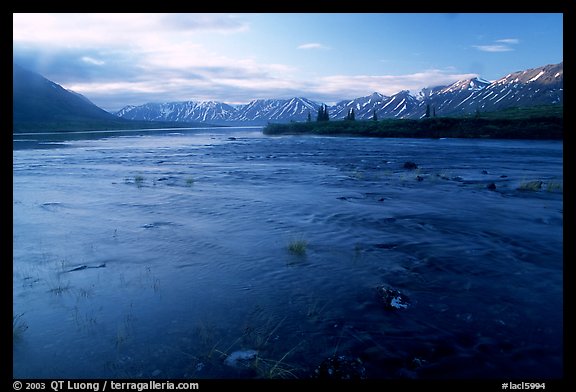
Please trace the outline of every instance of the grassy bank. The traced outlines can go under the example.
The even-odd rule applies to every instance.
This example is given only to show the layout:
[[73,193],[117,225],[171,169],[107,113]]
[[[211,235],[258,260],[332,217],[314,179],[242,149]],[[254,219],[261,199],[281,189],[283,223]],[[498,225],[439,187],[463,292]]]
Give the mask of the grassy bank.
[[263,129],[264,134],[271,135],[292,134],[290,135],[307,134],[342,136],[348,135],[374,137],[417,138],[478,138],[563,140],[563,120],[561,108],[554,112],[535,110],[513,109],[506,112],[494,113],[489,115],[483,114],[472,117],[439,117],[419,119],[386,119],[378,121],[357,121],[335,120],[320,122],[295,122],[284,124],[269,124]]

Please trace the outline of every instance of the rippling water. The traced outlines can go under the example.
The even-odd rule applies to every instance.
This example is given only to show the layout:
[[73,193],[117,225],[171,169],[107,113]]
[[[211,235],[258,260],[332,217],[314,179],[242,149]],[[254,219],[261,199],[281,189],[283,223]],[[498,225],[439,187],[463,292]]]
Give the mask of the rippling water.
[[[368,379],[497,378],[548,379],[562,377],[563,358],[563,239],[562,142],[544,141],[375,139],[338,137],[264,137],[259,130],[212,130],[135,134],[43,144],[15,140],[13,155],[13,280],[14,326],[13,373],[16,378],[309,378],[323,361],[335,354],[360,359]],[[406,309],[386,309],[375,294],[379,284],[399,290],[411,302]],[[402,167],[407,160],[419,165],[415,171]]]

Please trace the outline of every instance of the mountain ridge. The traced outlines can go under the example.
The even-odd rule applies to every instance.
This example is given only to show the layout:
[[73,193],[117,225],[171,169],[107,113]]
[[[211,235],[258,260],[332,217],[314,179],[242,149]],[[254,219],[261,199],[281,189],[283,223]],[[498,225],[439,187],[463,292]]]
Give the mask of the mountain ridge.
[[189,127],[208,126],[205,124],[185,123],[152,122],[128,120],[108,112],[94,104],[86,97],[72,90],[68,90],[56,83],[47,79],[41,75],[28,70],[13,62],[13,116],[12,129],[14,133],[29,132],[56,131],[75,131],[117,129],[131,129],[165,127]]
[[[304,97],[295,97],[284,99],[257,99],[243,105],[235,105],[214,101],[183,101],[163,103],[149,103],[137,106],[129,105],[114,113],[110,113],[98,107],[83,95],[66,89],[36,73],[26,70],[13,62],[13,131],[47,128],[70,129],[93,127],[120,126],[135,127],[139,121],[146,122],[145,127],[150,127],[150,123],[181,127],[191,124],[198,126],[219,125],[265,125],[269,123],[299,122],[316,119],[318,109],[323,104]],[[378,119],[418,119],[428,116],[460,116],[483,112],[493,112],[512,107],[528,107],[542,105],[563,105],[563,62],[510,73],[492,82],[477,77],[455,82],[449,85],[424,88],[416,96],[405,90],[389,96],[376,92],[366,96],[341,101],[327,107],[330,119],[344,119],[352,109],[355,113],[355,119],[362,120],[372,119],[376,115]]]
[[[378,119],[393,118],[417,119],[425,117],[427,112],[440,116],[458,116],[482,112],[490,112],[517,106],[521,107],[563,103],[563,62],[510,73],[492,82],[478,77],[457,81],[449,85],[424,88],[416,96],[405,90],[389,96],[376,92],[366,96],[340,101],[334,105],[327,106],[331,119],[344,119],[352,108],[355,112],[355,118],[360,120],[371,119],[375,113]],[[233,106],[222,102],[210,101],[219,115],[217,116],[203,110],[203,102],[187,101],[169,103],[174,107],[170,117],[164,116],[159,108],[166,104],[146,104],[138,106],[128,106],[115,113],[120,117],[135,119],[152,119],[178,121],[208,121],[213,123],[234,125],[239,124],[261,125],[278,122],[307,121],[309,113],[311,118],[315,119],[318,109],[323,104],[303,97],[295,97],[284,99],[256,99],[244,105]],[[195,106],[196,110],[191,112],[176,109],[178,106]],[[179,117],[174,115],[174,111],[187,114]]]
[[56,121],[86,119],[91,120],[118,120],[118,117],[98,107],[87,98],[81,94],[68,90],[36,73],[29,71],[13,62],[13,122]]

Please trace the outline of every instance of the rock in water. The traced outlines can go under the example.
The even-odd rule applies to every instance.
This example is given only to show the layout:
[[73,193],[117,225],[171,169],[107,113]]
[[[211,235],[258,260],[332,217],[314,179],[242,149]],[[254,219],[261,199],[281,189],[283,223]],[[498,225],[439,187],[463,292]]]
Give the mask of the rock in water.
[[241,350],[231,353],[224,361],[225,364],[231,367],[242,369],[250,368],[251,363],[256,357],[258,355],[258,351],[254,350]]
[[389,310],[404,309],[408,308],[410,304],[408,297],[396,289],[392,288],[383,285],[379,285],[376,289],[377,296],[383,304],[385,308]]
[[414,170],[418,168],[418,166],[415,162],[409,161],[408,161],[404,163],[403,168],[410,170]]

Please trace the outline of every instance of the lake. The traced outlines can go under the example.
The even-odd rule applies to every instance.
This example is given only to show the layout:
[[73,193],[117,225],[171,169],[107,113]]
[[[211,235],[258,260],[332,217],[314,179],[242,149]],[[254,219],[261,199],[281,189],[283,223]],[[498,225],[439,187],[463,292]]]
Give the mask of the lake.
[[494,379],[549,380],[563,377],[563,145],[561,141],[446,139],[376,139],[356,137],[263,136],[260,129],[213,129],[99,134],[86,139],[44,135],[13,136],[13,377],[18,378],[51,378],[234,379],[344,377],[374,379]]

